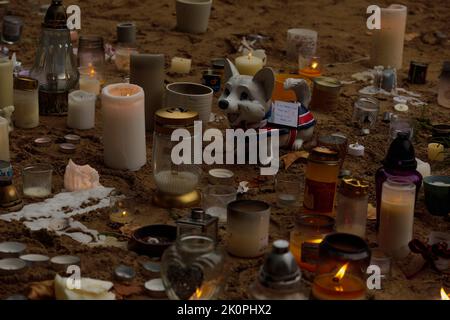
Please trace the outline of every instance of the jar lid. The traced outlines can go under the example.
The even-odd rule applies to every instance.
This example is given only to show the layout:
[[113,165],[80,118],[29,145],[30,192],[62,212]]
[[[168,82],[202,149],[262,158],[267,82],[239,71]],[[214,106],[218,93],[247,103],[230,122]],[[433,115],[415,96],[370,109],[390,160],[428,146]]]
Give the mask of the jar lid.
[[342,179],[341,188],[341,192],[348,195],[353,196],[361,196],[366,195],[368,194],[369,184],[367,181],[360,179],[351,177],[347,177]]
[[335,223],[335,219],[329,216],[316,214],[311,214],[313,215],[302,215],[297,218],[296,221],[297,226],[302,227],[300,228],[310,229],[319,232],[330,230],[334,228]]
[[406,170],[416,170],[417,166],[417,163],[415,155],[415,151],[412,143],[409,139],[409,132],[399,132],[394,140],[391,144],[385,159],[384,158],[383,164],[385,168],[393,169]]
[[103,49],[104,45],[104,42],[102,37],[101,36],[91,35],[86,35],[84,36],[80,36],[79,41],[79,48],[101,49]]
[[355,261],[359,261],[367,259],[370,259],[370,250],[366,242],[361,238],[355,235],[343,233],[335,233],[326,236],[319,246],[320,256],[328,256],[340,260]]
[[21,90],[29,91],[36,90],[38,87],[38,80],[29,77],[21,76],[20,77],[16,77],[14,80],[14,89]]
[[317,77],[313,79],[314,84],[322,87],[331,88],[340,88],[342,85],[340,81],[334,78],[328,77]]
[[188,126],[193,125],[194,121],[199,119],[199,116],[197,112],[188,109],[182,108],[168,108],[164,109],[161,109],[155,112],[155,122],[160,125]]
[[339,155],[338,152],[325,147],[317,147],[312,150],[312,151],[308,159],[308,161],[325,163],[331,164],[338,163],[339,159]]

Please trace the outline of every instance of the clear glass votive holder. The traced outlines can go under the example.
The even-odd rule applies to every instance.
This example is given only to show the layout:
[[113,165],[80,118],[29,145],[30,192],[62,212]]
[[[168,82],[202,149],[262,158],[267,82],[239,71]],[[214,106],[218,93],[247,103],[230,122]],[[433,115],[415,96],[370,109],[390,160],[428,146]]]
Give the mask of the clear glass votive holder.
[[275,189],[277,196],[277,203],[278,207],[282,208],[289,207],[296,207],[300,205],[301,186],[299,177],[293,176],[285,176],[281,177],[277,177],[275,183]]
[[380,268],[381,275],[385,281],[391,274],[391,270],[392,258],[389,254],[387,254],[380,249],[376,248],[371,250],[371,260],[370,265],[372,265],[376,266]]
[[409,134],[409,137],[410,141],[413,137],[414,133],[414,126],[412,120],[408,118],[402,117],[397,116],[399,115],[394,115],[391,117],[390,128],[390,137],[392,142],[397,136],[399,132],[404,132]]
[[23,194],[28,197],[37,198],[46,198],[52,194],[52,181],[53,167],[48,164],[36,164],[25,167],[22,172],[23,186]]
[[230,202],[236,201],[237,195],[237,191],[235,187],[226,185],[210,185],[204,189],[202,198],[203,204],[203,208],[208,215],[219,218],[219,223],[227,223],[227,207]]

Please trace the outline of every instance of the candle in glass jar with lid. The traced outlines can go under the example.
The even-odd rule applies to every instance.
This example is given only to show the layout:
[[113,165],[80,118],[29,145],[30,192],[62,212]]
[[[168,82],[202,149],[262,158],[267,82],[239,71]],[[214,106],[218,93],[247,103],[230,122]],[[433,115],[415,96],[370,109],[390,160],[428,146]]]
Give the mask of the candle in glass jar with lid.
[[17,77],[14,81],[14,123],[17,127],[22,128],[36,128],[39,124],[39,112],[38,89],[38,81],[34,79],[26,77]]
[[[193,164],[194,162],[192,158],[185,159],[186,155],[182,156],[175,152],[179,161],[174,162],[172,157],[173,149],[180,144],[194,148],[196,133],[194,129],[194,123],[198,118],[198,113],[182,108],[159,109],[155,114],[155,124],[153,148],[153,173],[157,189],[153,199],[155,204],[161,207],[168,208],[177,208],[192,207],[198,205],[202,197],[197,189],[200,178],[201,170],[198,165]],[[172,142],[172,134],[176,129],[181,129],[188,134]]]

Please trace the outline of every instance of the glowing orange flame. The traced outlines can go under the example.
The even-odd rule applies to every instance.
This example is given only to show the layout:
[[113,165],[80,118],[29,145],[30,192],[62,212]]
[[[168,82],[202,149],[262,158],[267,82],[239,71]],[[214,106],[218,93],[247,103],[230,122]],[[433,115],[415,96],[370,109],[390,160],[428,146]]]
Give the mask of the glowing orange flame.
[[338,282],[340,282],[343,278],[344,277],[349,265],[349,263],[346,263],[346,264],[342,266],[336,274],[334,278],[333,277],[333,281]]
[[122,214],[121,212],[122,217],[124,217],[128,215],[127,211],[122,211]]
[[314,61],[314,63],[313,61],[311,65],[312,69],[317,69],[318,65],[319,65],[317,61]]
[[203,290],[201,288],[197,288],[195,293],[192,295],[191,300],[198,300],[202,297],[203,293]]
[[248,55],[248,59],[251,60],[253,56],[253,53],[250,51]]
[[449,295],[445,292],[444,288],[441,288],[441,292],[440,290],[441,296],[441,300],[450,300],[450,299]]

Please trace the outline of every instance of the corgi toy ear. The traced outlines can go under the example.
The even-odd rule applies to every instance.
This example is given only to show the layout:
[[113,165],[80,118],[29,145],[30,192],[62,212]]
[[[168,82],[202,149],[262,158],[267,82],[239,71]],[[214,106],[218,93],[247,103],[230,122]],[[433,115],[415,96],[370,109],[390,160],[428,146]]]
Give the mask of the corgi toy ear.
[[229,59],[225,59],[225,82],[228,82],[229,79],[235,76],[239,76],[240,74],[238,70],[235,66]]
[[272,96],[275,84],[275,75],[274,71],[270,68],[263,68],[254,76],[253,81],[261,85],[264,90],[264,96],[266,101],[270,100]]

